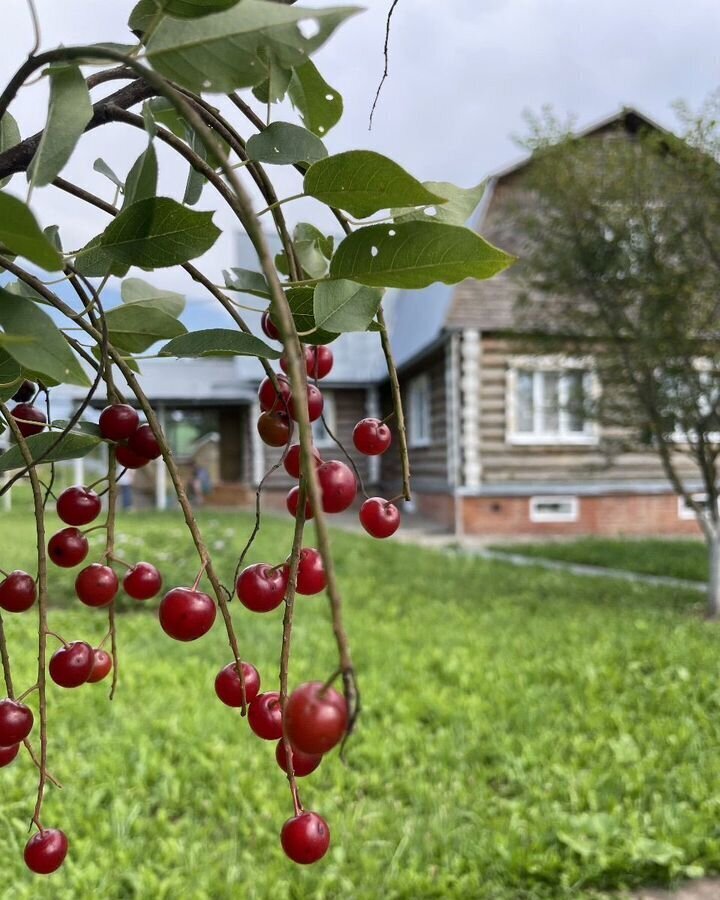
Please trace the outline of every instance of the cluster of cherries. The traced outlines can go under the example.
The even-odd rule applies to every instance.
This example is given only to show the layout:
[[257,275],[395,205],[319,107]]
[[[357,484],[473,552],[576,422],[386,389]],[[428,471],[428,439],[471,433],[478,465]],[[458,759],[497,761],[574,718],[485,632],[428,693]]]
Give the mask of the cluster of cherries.
[[[258,432],[265,443],[274,447],[287,447],[292,437],[293,423],[297,418],[290,385],[286,375],[276,374],[278,390],[269,377],[263,379],[258,392],[259,403],[262,411],[257,423]],[[338,513],[347,510],[355,500],[358,488],[356,477],[350,467],[340,460],[323,461],[317,450],[313,448],[324,513]],[[360,508],[359,519],[364,529],[374,538],[388,538],[397,531],[400,523],[400,512],[395,504],[381,497],[366,498]],[[353,433],[353,444],[360,453],[369,456],[377,456],[386,452],[392,442],[391,431],[385,422],[375,418],[365,418],[356,424]],[[332,369],[334,358],[329,346],[305,346],[305,359],[307,375],[316,382],[327,376]],[[322,416],[324,402],[322,393],[315,383],[307,383],[307,409],[311,423]],[[289,475],[298,480],[300,476],[300,444],[291,444],[284,457],[283,464]],[[299,499],[299,486],[293,486],[286,498],[286,506],[292,516],[296,516]],[[269,338],[278,340],[279,332],[266,312],[262,318],[262,329]],[[314,517],[310,500],[306,500],[305,519]],[[280,365],[285,373],[288,367],[286,357],[281,357]]]

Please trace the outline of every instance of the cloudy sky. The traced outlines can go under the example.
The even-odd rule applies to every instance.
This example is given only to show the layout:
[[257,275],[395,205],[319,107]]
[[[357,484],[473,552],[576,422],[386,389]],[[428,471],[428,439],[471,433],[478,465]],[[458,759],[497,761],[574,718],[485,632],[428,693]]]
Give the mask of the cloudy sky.
[[[325,78],[345,96],[345,117],[326,139],[330,151],[362,147],[389,154],[421,179],[450,180],[467,187],[519,156],[511,136],[523,132],[523,111],[551,103],[559,114],[575,114],[581,126],[627,105],[636,106],[665,126],[674,126],[671,103],[681,97],[696,107],[720,82],[720,2],[711,0],[629,0],[400,0],[394,15],[390,51],[390,71],[371,132],[367,131],[370,105],[381,72],[385,17],[391,0],[367,0],[365,13],[347,22],[315,59]],[[132,0],[36,0],[42,26],[43,49],[60,44],[127,40],[126,23]],[[93,160],[101,155],[123,176],[142,147],[142,137],[119,125],[100,129],[86,137],[63,174],[112,199],[111,185],[91,169]],[[107,222],[51,187],[36,192],[32,201],[44,224],[60,223],[67,247],[82,244]],[[26,0],[3,0],[3,46],[0,74],[3,84],[22,61],[32,41]],[[11,108],[26,136],[42,126],[45,113],[44,86],[24,90]],[[201,264],[214,278],[236,259],[232,235],[225,236]],[[163,193],[182,195],[185,167],[165,153],[161,161]],[[285,208],[291,221],[314,214],[305,201]],[[280,179],[280,195],[298,192],[297,182],[290,176]],[[189,289],[181,275],[162,273],[165,285]],[[197,208],[215,209],[215,197],[207,189]],[[343,5],[344,0],[306,0],[305,6]],[[10,188],[22,196],[26,186],[18,175]],[[292,113],[282,109],[275,118],[292,118]],[[232,221],[222,212],[217,219],[228,226]]]

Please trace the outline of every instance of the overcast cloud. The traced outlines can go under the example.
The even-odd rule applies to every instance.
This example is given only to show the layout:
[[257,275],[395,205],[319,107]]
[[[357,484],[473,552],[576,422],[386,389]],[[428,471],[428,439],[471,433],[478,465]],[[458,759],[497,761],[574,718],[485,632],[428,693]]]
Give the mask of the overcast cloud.
[[[366,12],[345,24],[315,59],[326,78],[345,97],[345,117],[326,139],[331,152],[362,146],[388,154],[422,179],[449,180],[468,187],[517,158],[519,152],[510,135],[523,132],[522,111],[551,103],[559,114],[575,113],[581,126],[611,113],[623,105],[635,106],[669,128],[675,124],[670,104],[680,97],[696,107],[720,82],[720,3],[716,0],[550,0],[400,0],[393,19],[389,74],[371,132],[367,132],[368,112],[382,68],[382,48],[388,0],[368,0]],[[126,24],[132,0],[36,0],[43,30],[43,48],[71,43],[128,40]],[[93,159],[102,155],[123,177],[143,145],[143,136],[117,124],[88,134],[63,174],[112,199],[110,184],[92,170]],[[60,223],[67,247],[82,244],[108,221],[51,187],[37,192],[33,200],[45,224]],[[3,48],[0,73],[3,85],[23,60],[32,39],[26,0],[3,0]],[[24,90],[11,108],[26,136],[42,126],[45,115],[44,86]],[[161,162],[163,193],[182,195],[186,166],[164,153]],[[201,266],[217,280],[221,268],[234,263],[233,239],[229,234],[208,255]],[[152,275],[150,279],[197,294],[178,272]],[[314,214],[305,201],[286,207],[289,220]],[[297,193],[297,181],[289,174],[280,180],[280,193]],[[212,191],[206,190],[197,208],[217,208]],[[305,6],[337,6],[345,0],[305,0]],[[23,194],[26,186],[17,175],[10,190]],[[228,225],[232,219],[222,211],[217,219]]]

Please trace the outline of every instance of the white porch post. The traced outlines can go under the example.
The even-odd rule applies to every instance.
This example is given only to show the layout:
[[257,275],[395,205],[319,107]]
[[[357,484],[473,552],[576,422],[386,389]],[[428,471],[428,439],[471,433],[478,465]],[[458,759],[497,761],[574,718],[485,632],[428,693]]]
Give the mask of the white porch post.
[[462,341],[460,351],[460,358],[462,401],[461,428],[461,447],[463,463],[462,470],[462,485],[471,488],[479,487],[482,473],[480,455],[480,381],[481,349],[479,331],[475,329],[465,329],[462,334]]
[[[381,419],[379,390],[377,386],[373,385],[366,390],[366,417]],[[368,473],[368,482],[374,485],[380,481],[381,473],[381,457],[378,455],[367,457]]]
[[254,487],[258,487],[264,475],[264,445],[261,439],[256,426],[257,421],[261,413],[261,409],[258,402],[254,402],[251,407],[250,416],[251,449],[252,457],[252,481]]
[[[156,460],[155,477],[155,505],[157,510],[165,510],[167,501],[167,470],[162,455]],[[166,428],[167,418],[165,405],[159,405],[157,408],[157,414],[160,426],[164,435],[167,434]]]
[[73,485],[84,485],[85,481],[85,472],[84,457],[73,459]]
[[[2,498],[3,502],[3,509],[8,512],[12,509],[12,488],[4,494]],[[6,482],[10,479],[8,477],[4,477],[1,483],[3,487]]]

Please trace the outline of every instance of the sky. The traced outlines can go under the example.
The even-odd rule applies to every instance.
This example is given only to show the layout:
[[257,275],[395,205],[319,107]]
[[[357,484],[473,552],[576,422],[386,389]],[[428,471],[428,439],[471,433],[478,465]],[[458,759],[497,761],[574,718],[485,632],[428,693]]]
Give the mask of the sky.
[[[525,130],[523,113],[550,104],[561,117],[572,113],[582,127],[627,105],[635,107],[670,129],[677,123],[670,105],[681,98],[695,108],[720,82],[720,3],[716,0],[574,0],[399,0],[393,17],[390,41],[390,70],[370,132],[367,117],[382,69],[385,20],[391,0],[367,0],[364,13],[346,22],[314,59],[327,81],[344,95],[346,115],[325,140],[330,152],[359,148],[372,149],[392,157],[420,179],[452,181],[462,186],[472,186],[494,171],[505,167],[522,155],[512,138]],[[36,0],[42,31],[42,48],[99,41],[126,42],[131,0]],[[123,177],[144,146],[142,136],[120,124],[101,128],[84,138],[62,175],[112,200],[111,184],[91,168],[100,155]],[[107,224],[106,218],[49,186],[33,193],[33,206],[44,225],[60,223],[66,249],[80,246]],[[0,80],[4,84],[24,59],[33,40],[26,0],[3,0],[3,52],[0,58]],[[11,107],[25,137],[42,127],[46,112],[45,86],[24,88]],[[221,210],[215,220],[230,229],[199,265],[216,281],[222,269],[238,263],[232,218]],[[181,198],[186,166],[164,151],[161,157],[161,193]],[[155,283],[199,297],[198,290],[181,272],[164,271],[142,276]],[[287,204],[286,215],[291,222],[315,217],[315,208],[305,200]],[[294,175],[277,168],[279,196],[296,194],[300,187]],[[218,209],[212,189],[206,189],[196,209]],[[22,176],[16,176],[8,189],[23,197],[27,188]],[[306,0],[307,7],[345,5],[343,0]],[[290,107],[276,108],[273,118],[297,121]]]

